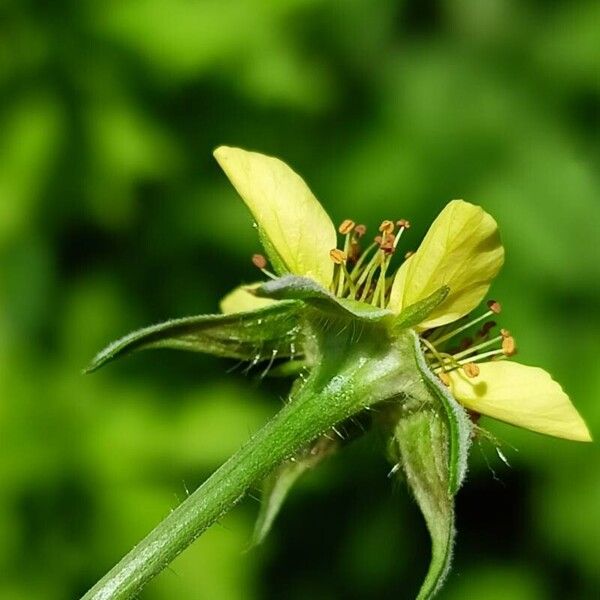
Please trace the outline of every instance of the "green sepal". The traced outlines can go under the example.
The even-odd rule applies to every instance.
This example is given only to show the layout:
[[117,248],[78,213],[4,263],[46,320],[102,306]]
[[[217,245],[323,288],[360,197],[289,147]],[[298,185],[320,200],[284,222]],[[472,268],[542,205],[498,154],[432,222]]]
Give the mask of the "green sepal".
[[448,428],[448,485],[449,493],[455,495],[465,478],[467,467],[468,452],[470,447],[473,431],[473,424],[465,410],[453,397],[448,389],[429,368],[422,352],[418,336],[414,333],[415,354],[417,366],[429,396],[434,398],[436,404],[442,408],[445,415]]
[[394,327],[398,330],[414,327],[425,320],[433,310],[445,300],[451,290],[448,286],[442,286],[425,298],[403,309],[394,319]]
[[298,479],[307,471],[311,469],[336,450],[340,445],[339,440],[332,436],[321,436],[312,446],[309,450],[285,462],[266,478],[263,483],[260,510],[255,525],[252,538],[252,545],[260,545],[267,536],[289,492]]
[[171,320],[135,331],[113,342],[95,356],[85,372],[92,372],[109,362],[121,356],[135,351],[154,348],[169,348],[200,352],[226,357],[258,362],[263,359],[271,359],[274,355],[284,357],[294,355],[293,347],[300,332],[298,313],[302,306],[299,302],[288,301],[279,303],[249,312],[226,314],[193,316]]
[[296,358],[293,360],[289,360],[269,369],[265,375],[271,378],[279,378],[296,377],[306,372],[311,368],[308,362],[302,358]]
[[381,321],[393,318],[393,313],[385,309],[378,308],[359,301],[338,298],[310,278],[291,275],[287,275],[270,281],[255,289],[254,292],[257,296],[280,300],[300,300],[327,314],[338,317],[347,317],[373,322]]
[[417,600],[426,600],[434,597],[443,584],[450,568],[455,533],[454,522],[454,505],[453,496],[449,489],[448,451],[450,439],[446,420],[443,414],[433,408],[418,410],[400,418],[396,425],[393,438],[394,454],[402,466],[409,486],[425,519],[432,543],[430,565],[425,579],[418,594]]

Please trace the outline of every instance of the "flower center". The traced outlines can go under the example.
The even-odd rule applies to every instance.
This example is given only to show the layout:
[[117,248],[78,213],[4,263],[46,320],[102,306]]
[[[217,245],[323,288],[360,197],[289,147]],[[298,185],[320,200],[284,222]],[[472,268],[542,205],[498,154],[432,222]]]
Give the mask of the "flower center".
[[[465,317],[458,322],[425,331],[421,336],[426,358],[430,367],[447,386],[449,382],[448,372],[461,369],[467,377],[476,377],[481,372],[477,363],[486,360],[503,360],[516,354],[516,346],[514,338],[507,329],[500,329],[496,336],[492,333],[497,323],[489,318],[501,313],[501,306],[499,302],[491,300],[487,303],[488,311],[474,318]],[[473,331],[476,324],[480,327],[469,335],[469,330]],[[457,344],[456,339],[461,334],[464,335]]]
[[336,296],[360,301],[383,308],[387,307],[392,279],[389,267],[403,232],[410,227],[410,222],[404,219],[394,222],[385,219],[380,225],[378,234],[368,246],[363,249],[361,241],[367,231],[364,225],[356,225],[354,221],[347,219],[339,225],[338,232],[344,236],[343,249],[334,248],[330,252],[330,257],[335,265],[334,277],[330,289]]

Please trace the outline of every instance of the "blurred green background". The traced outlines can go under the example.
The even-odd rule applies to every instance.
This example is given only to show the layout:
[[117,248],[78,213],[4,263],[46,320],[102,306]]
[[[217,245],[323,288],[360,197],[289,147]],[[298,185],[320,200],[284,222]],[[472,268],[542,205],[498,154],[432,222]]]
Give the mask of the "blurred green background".
[[[222,142],[279,155],[301,172],[337,222],[348,217],[375,226],[384,218],[410,218],[414,226],[405,238],[413,249],[443,203],[458,196],[482,205],[500,221],[508,261],[493,293],[504,305],[502,324],[516,334],[522,362],[546,367],[564,386],[596,435],[600,435],[599,302],[599,180],[600,4],[592,0],[562,2],[502,0],[393,1],[389,0],[59,0],[3,0],[0,7],[0,599],[65,599],[79,596],[279,407],[286,386],[226,372],[232,363],[198,355],[162,352],[140,354],[86,378],[79,373],[98,348],[129,330],[173,316],[215,311],[220,297],[239,282],[257,278],[249,258],[259,247],[247,214],[210,154]],[[266,545],[246,553],[257,504],[250,498],[191,547],[141,594],[146,599],[363,599],[412,598],[425,571],[430,545],[417,510],[402,485],[393,485],[375,439],[367,436],[300,481]],[[600,597],[600,478],[598,446],[565,442],[486,422],[501,439],[512,468],[505,467],[488,443],[474,445],[469,479],[458,497],[458,540],[453,572],[441,598],[531,599]]]

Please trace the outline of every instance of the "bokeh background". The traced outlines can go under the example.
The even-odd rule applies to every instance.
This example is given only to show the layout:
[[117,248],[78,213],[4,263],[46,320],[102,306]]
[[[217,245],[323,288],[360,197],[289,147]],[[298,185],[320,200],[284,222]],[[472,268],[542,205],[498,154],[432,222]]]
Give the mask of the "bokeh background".
[[[227,372],[232,363],[198,355],[162,352],[139,354],[89,377],[79,372],[106,342],[134,328],[174,316],[216,311],[220,297],[239,282],[257,278],[249,258],[259,248],[246,211],[211,157],[212,148],[225,142],[281,156],[303,174],[337,222],[349,217],[375,227],[383,218],[410,218],[409,247],[415,248],[432,218],[447,201],[458,196],[482,205],[499,220],[508,261],[492,293],[504,303],[502,323],[516,334],[522,362],[543,366],[562,382],[596,436],[600,435],[599,253],[599,3],[594,1],[438,0],[396,2],[389,0],[59,0],[3,0],[0,9],[0,598],[57,600],[79,596],[280,407],[285,385]],[[250,498],[191,547],[141,594],[146,599],[380,599],[413,597],[426,568],[430,544],[418,512],[402,485],[393,485],[375,439],[367,436],[301,480],[265,546],[246,552],[258,504]],[[504,466],[488,443],[474,445],[469,479],[458,497],[458,541],[453,573],[441,597],[527,600],[600,597],[600,476],[598,447],[556,440],[486,422],[502,440],[511,468]]]

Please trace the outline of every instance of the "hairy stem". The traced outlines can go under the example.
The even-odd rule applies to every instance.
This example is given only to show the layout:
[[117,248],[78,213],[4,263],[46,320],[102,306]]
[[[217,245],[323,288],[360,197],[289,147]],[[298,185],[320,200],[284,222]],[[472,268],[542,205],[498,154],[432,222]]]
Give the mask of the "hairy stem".
[[356,394],[340,394],[340,382],[337,378],[314,390],[314,379],[307,382],[294,400],[289,403],[260,430],[174,511],[167,516],[151,533],[136,546],[91,589],[84,595],[83,600],[113,600],[131,598],[151,579],[163,569],[204,531],[239,502],[253,483],[261,479],[282,462],[336,423],[361,409]]

